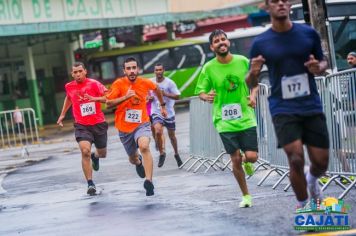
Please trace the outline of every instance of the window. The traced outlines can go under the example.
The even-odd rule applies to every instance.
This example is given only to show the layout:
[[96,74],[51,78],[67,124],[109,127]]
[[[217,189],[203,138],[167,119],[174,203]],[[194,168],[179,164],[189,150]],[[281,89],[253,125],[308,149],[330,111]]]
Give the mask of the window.
[[[346,58],[348,53],[354,50],[355,50],[356,40],[356,20],[349,20],[348,22],[341,27],[339,27],[343,24],[342,21],[333,21],[331,22],[332,30],[334,35],[333,39],[334,41],[334,45],[336,61],[337,66],[338,70],[348,69],[350,67],[348,66]],[[336,32],[340,32],[337,35]],[[343,30],[338,30],[341,28]]]
[[163,50],[158,50],[146,52],[142,53],[143,63],[143,73],[153,73],[155,64],[160,63],[164,64],[165,70],[170,70],[175,69],[174,57],[174,53],[173,49],[161,49]]
[[[247,37],[243,38],[233,39],[232,41],[234,45],[234,49],[237,51],[235,52],[232,50],[231,49],[232,53],[235,53],[249,57],[249,52],[251,48],[253,40],[255,36],[251,36],[253,37]],[[232,46],[231,48],[233,48]]]
[[104,61],[100,63],[100,67],[102,76],[100,77],[104,80],[116,79],[114,64],[112,61]]
[[206,57],[203,46],[201,45],[188,45],[190,46],[185,46],[174,48],[174,52],[176,57],[177,69],[182,68],[195,67],[201,65],[203,65],[206,61]]

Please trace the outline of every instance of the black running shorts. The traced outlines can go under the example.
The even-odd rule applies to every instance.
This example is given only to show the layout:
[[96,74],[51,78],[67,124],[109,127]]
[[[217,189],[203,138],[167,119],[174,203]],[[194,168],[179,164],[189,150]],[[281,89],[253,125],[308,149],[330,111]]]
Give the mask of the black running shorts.
[[107,135],[108,125],[106,122],[102,122],[95,125],[83,125],[76,123],[74,124],[75,130],[75,137],[78,143],[81,141],[89,141],[90,143],[94,143],[95,147],[99,149],[106,148],[107,144]]
[[257,135],[256,127],[252,127],[242,131],[232,132],[227,132],[219,133],[221,139],[225,149],[228,154],[232,154],[238,150],[241,149],[243,152],[248,151],[253,151],[258,152]]
[[275,115],[273,118],[273,122],[275,130],[276,135],[278,140],[278,148],[282,147],[297,140],[301,140],[304,144],[320,148],[327,149],[329,148],[329,137],[326,123],[326,119],[324,114],[320,113],[321,114],[305,115],[285,114]]

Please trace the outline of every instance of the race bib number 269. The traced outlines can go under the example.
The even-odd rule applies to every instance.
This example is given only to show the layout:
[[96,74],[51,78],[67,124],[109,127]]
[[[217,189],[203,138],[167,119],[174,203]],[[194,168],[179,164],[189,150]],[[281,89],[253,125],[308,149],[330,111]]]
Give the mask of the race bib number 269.
[[81,115],[84,117],[85,116],[96,114],[96,111],[95,102],[90,102],[88,103],[80,104]]

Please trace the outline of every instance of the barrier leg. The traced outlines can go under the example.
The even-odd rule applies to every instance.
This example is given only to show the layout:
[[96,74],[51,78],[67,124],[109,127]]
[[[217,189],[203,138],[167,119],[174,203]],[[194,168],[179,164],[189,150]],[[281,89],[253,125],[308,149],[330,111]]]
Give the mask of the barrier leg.
[[323,186],[321,190],[322,191],[326,190],[326,189],[331,183],[333,181],[340,177],[340,175],[335,175],[331,177]]
[[232,170],[229,166],[231,162],[231,158],[224,166],[222,169],[223,171],[227,168],[231,170]]
[[197,158],[194,156],[189,156],[191,157],[187,159],[179,168],[180,169],[182,169],[184,165],[185,166],[190,160]]
[[288,191],[291,186],[291,183],[290,183],[283,189],[286,193]]
[[206,162],[210,162],[209,161],[208,159],[204,160],[203,159],[202,163],[199,164],[197,168],[192,172],[195,173],[201,168],[201,166],[205,165]]
[[356,184],[356,180],[354,180],[347,188],[338,198],[339,199],[343,199],[348,193]]
[[261,162],[257,161],[259,164],[256,166],[255,171],[259,170],[258,169],[262,167],[266,170],[269,169],[265,166],[269,166],[269,163],[265,162]]
[[272,169],[268,172],[267,173],[259,182],[257,185],[257,186],[261,186],[266,179],[268,178],[271,173],[277,170],[278,169],[274,168]]
[[289,170],[285,172],[273,186],[272,189],[276,189],[276,188],[285,178],[286,177],[289,175]]
[[208,172],[211,167],[215,165],[224,154],[226,154],[226,152],[222,152],[222,153],[218,155],[218,156],[211,164],[207,169],[205,172],[206,174]]
[[[268,170],[268,168],[264,166],[267,166],[265,165],[269,166],[269,163],[265,162],[259,162],[258,160],[259,164],[255,167],[254,171],[257,172],[260,167],[262,167],[266,170]],[[249,176],[245,179],[248,179],[252,177],[253,176]]]
[[189,167],[188,167],[187,171],[190,171],[196,163],[202,161],[200,160],[205,160],[202,158],[198,158],[197,160],[193,162],[193,164]]

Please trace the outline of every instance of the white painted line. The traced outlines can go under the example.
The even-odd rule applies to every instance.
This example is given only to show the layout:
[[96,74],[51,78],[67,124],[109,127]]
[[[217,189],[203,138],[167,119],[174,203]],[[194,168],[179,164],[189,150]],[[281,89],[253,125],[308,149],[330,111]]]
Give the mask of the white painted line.
[[157,54],[157,55],[144,65],[144,70],[148,69],[149,67],[159,60],[160,57],[164,56],[164,55],[169,53],[169,51],[170,50],[166,49],[162,51]]
[[179,90],[182,92],[193,82],[195,78],[199,73],[203,66],[205,62],[206,56],[203,51],[202,47],[199,45],[195,45],[194,47],[200,52],[201,56],[201,60],[200,65],[190,78],[187,80],[185,84],[183,84]]
[[180,69],[185,61],[186,59],[186,55],[184,54],[181,59],[181,60],[177,66],[178,69]]
[[[181,59],[178,65],[177,64],[177,69],[180,69],[184,62],[185,62],[186,56],[185,54],[184,54]],[[176,70],[174,70],[166,77],[171,78],[176,72]]]

